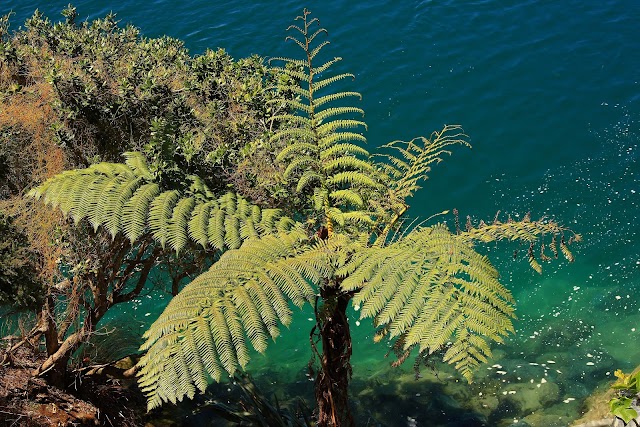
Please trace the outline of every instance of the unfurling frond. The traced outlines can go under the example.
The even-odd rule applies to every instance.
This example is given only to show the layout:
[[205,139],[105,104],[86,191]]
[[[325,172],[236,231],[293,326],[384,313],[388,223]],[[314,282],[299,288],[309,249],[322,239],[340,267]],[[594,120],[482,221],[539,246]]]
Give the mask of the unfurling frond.
[[278,210],[263,210],[231,192],[216,198],[199,179],[194,179],[188,190],[194,195],[185,195],[177,190],[164,191],[155,183],[141,154],[137,153],[125,153],[127,164],[109,163],[100,163],[84,169],[67,171],[51,178],[28,194],[33,197],[44,199],[45,203],[59,208],[76,222],[86,219],[96,230],[103,226],[113,237],[120,232],[133,242],[148,233],[163,247],[167,244],[178,253],[191,241],[203,247],[222,250],[238,247],[246,239],[288,229],[294,222],[282,217]]
[[[274,339],[280,334],[278,324],[288,326],[291,320],[290,301],[299,306],[314,299],[315,293],[313,285],[318,285],[321,279],[331,273],[325,253],[321,248],[313,251],[304,232],[295,229],[289,232],[248,240],[239,249],[227,251],[209,270],[198,277],[176,296],[144,335],[146,341],[141,349],[147,351],[139,363],[140,386],[147,396],[149,409],[159,406],[164,401],[180,401],[186,396],[192,398],[196,390],[205,391],[208,376],[217,381],[245,367],[249,359],[248,344],[261,353],[266,349],[269,339]],[[301,257],[293,257],[301,252]]]

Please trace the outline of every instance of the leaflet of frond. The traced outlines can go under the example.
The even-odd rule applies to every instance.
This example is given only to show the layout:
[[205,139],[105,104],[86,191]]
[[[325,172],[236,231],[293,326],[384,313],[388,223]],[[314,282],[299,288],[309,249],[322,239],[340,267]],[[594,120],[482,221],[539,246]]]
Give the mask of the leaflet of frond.
[[334,76],[317,81],[313,83],[313,90],[318,91],[325,87],[326,87],[338,81],[342,80],[346,78],[350,78],[355,79],[355,75],[348,73],[343,73]]
[[[296,78],[294,79],[300,80],[305,82],[309,82],[309,76],[307,73],[288,68],[280,67],[270,67],[273,71],[282,73],[290,76]],[[282,60],[287,62],[293,64],[300,66],[306,66],[306,62],[301,60],[291,60],[287,61],[286,59],[280,58],[272,58],[272,60]]]
[[146,159],[142,153],[138,152],[126,152],[122,155],[125,159],[125,164],[130,167],[133,171],[135,175],[146,180],[152,180],[153,176],[149,169],[147,165]]
[[288,164],[283,174],[284,179],[289,179],[301,172],[308,170],[312,170],[317,168],[317,160],[311,157],[302,155],[298,156]]
[[362,96],[360,93],[352,91],[344,91],[346,92],[341,92],[329,94],[320,97],[316,99],[314,99],[314,103],[317,109],[325,104],[333,102],[337,100],[349,97],[356,97],[360,100],[362,100]]
[[[363,135],[344,132],[340,132],[330,137],[323,138],[324,144],[328,148],[323,148],[319,157],[321,161],[326,161],[327,159],[345,156],[358,156],[368,157],[369,153],[367,150],[359,146],[345,141],[362,140],[360,141],[367,142]],[[335,142],[342,142],[339,144],[335,144]],[[332,137],[336,137],[332,141]]]
[[309,186],[314,182],[322,183],[323,177],[315,171],[307,170],[303,174],[298,182],[296,189],[297,193],[302,191]]
[[276,159],[278,161],[282,161],[290,156],[301,155],[315,155],[318,151],[317,145],[311,143],[303,142],[293,142],[293,143],[284,148],[277,156]]
[[333,201],[337,205],[344,205],[349,204],[360,209],[364,203],[361,196],[358,193],[351,190],[337,190],[330,193],[329,196]]
[[145,231],[147,225],[149,210],[152,200],[160,193],[160,189],[158,185],[154,183],[149,183],[138,188],[134,194],[125,204],[122,211],[122,218],[121,222],[123,226],[125,235],[131,242],[136,241]]
[[373,167],[370,162],[361,160],[355,157],[349,156],[345,156],[336,158],[323,162],[322,166],[324,171],[328,174],[332,174],[335,172],[342,170],[355,170],[365,172],[372,171]]
[[353,107],[336,107],[332,108],[328,108],[315,114],[315,118],[319,121],[324,121],[325,119],[333,117],[338,115],[351,114],[359,114],[364,116],[364,112],[361,108]]
[[318,75],[325,71],[333,65],[338,62],[342,60],[342,58],[340,57],[334,57],[333,59],[326,62],[322,65],[318,67],[314,67],[312,70],[315,75]]
[[149,210],[149,226],[154,237],[161,245],[164,248],[169,237],[169,228],[173,209],[178,201],[179,196],[178,192],[174,190],[170,190],[162,193],[152,201]]
[[202,203],[195,206],[188,224],[188,230],[190,238],[203,248],[207,248],[209,240],[208,237],[208,225],[210,217],[210,213],[213,203],[212,201],[208,203]]
[[168,231],[168,243],[178,255],[184,247],[185,247],[189,239],[188,228],[189,219],[195,204],[194,198],[182,198],[174,207]]
[[355,171],[346,171],[344,172],[340,172],[333,175],[327,180],[327,184],[331,186],[352,185],[363,187],[372,188],[377,188],[378,185],[369,175]]
[[[334,120],[318,126],[317,131],[320,136],[323,137],[330,135],[334,132],[338,130],[342,130],[351,129],[362,127],[366,130],[367,128],[366,123],[358,120]],[[322,142],[318,145],[322,148],[327,147],[326,141],[320,141]]]

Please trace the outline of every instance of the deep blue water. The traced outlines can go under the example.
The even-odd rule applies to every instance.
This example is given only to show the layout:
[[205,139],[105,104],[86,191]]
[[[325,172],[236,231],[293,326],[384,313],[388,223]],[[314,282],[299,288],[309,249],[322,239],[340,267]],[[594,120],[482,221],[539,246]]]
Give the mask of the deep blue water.
[[[577,248],[575,264],[545,266],[545,274],[539,277],[522,262],[512,263],[510,248],[497,246],[488,249],[519,302],[518,335],[499,349],[496,361],[508,373],[499,375],[483,367],[478,384],[468,389],[502,399],[513,385],[546,379],[559,385],[559,396],[545,405],[545,411],[560,416],[559,426],[576,416],[583,398],[618,367],[629,369],[640,364],[640,310],[637,300],[640,277],[639,203],[640,69],[640,4],[639,0],[490,1],[418,1],[318,2],[146,1],[83,1],[75,2],[81,19],[93,19],[114,10],[121,22],[134,24],[148,37],[167,35],[182,39],[193,54],[221,46],[237,58],[255,53],[264,56],[295,55],[293,47],[284,43],[285,29],[306,5],[330,32],[330,53],[344,58],[339,69],[357,75],[352,88],[362,93],[371,148],[396,139],[408,139],[440,129],[445,123],[462,125],[471,138],[473,150],[460,149],[435,168],[423,191],[414,200],[411,215],[424,217],[456,206],[464,216],[489,219],[500,209],[510,214],[551,215],[584,235],[586,242]],[[273,383],[294,383],[309,357],[307,313],[302,313],[286,335],[270,349],[267,358],[255,358],[253,370]],[[371,344],[371,328],[364,324],[355,328],[354,375],[359,392],[373,386],[363,379],[380,377],[385,386],[373,390],[373,394],[386,392],[395,379],[388,376],[384,347]],[[426,405],[414,388],[403,383],[391,392],[405,404],[397,415],[397,425],[406,425],[408,415],[423,425],[444,425],[458,416],[453,413],[425,424]],[[12,24],[15,29],[37,8],[55,20],[68,1],[2,1],[0,15],[13,10]],[[529,414],[504,412],[503,420],[492,418],[489,425],[508,425],[507,421]],[[379,400],[358,400],[377,405],[391,417],[379,394]],[[154,312],[147,304],[142,304],[136,312]],[[449,393],[462,403],[472,398]],[[524,418],[534,425],[542,419]],[[526,374],[516,372],[528,366]]]

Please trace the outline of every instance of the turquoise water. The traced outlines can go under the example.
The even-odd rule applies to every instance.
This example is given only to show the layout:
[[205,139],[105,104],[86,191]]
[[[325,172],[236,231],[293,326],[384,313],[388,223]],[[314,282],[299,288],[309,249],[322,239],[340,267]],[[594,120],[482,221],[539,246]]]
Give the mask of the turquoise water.
[[[384,345],[372,345],[369,322],[354,327],[354,400],[361,425],[395,425],[451,425],[465,418],[468,425],[505,426],[523,419],[531,425],[565,425],[579,413],[583,400],[617,368],[630,369],[640,363],[640,307],[636,293],[640,284],[639,158],[640,114],[640,3],[636,0],[600,1],[430,1],[396,2],[376,0],[365,2],[250,2],[85,0],[75,2],[81,19],[92,19],[114,10],[122,22],[135,24],[148,36],[168,35],[182,39],[193,53],[221,46],[237,58],[254,53],[269,57],[296,54],[284,41],[284,30],[306,5],[330,32],[332,54],[342,56],[341,70],[356,73],[354,88],[362,93],[371,148],[396,139],[407,139],[439,129],[445,123],[460,123],[471,137],[473,150],[459,149],[433,172],[423,191],[415,199],[410,215],[423,217],[455,207],[463,214],[491,220],[498,210],[515,215],[531,211],[534,217],[550,215],[584,235],[586,242],[576,247],[576,263],[546,265],[542,277],[529,269],[524,260],[512,261],[512,246],[492,246],[487,249],[518,302],[517,335],[497,348],[495,361],[480,370],[476,384],[462,387],[446,367],[438,367],[438,381],[427,368],[416,381],[410,368],[391,372]],[[249,369],[264,386],[284,397],[311,392],[311,385],[304,374],[310,354],[308,346],[309,313],[303,312],[279,341],[270,348],[266,357],[255,356]],[[14,10],[14,29],[37,8],[55,19],[68,1],[4,1],[0,5],[0,15]],[[158,311],[147,298],[115,317],[126,319],[133,338]]]

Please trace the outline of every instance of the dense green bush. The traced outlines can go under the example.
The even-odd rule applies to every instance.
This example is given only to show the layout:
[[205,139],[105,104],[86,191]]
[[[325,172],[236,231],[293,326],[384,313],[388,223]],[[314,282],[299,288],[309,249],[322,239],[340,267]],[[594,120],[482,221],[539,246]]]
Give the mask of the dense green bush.
[[16,228],[11,219],[0,213],[0,304],[8,304],[19,309],[26,308],[35,309],[42,301],[42,285],[37,279],[33,254],[29,249],[27,237]]
[[278,170],[263,170],[262,163],[249,160],[269,155],[272,134],[279,124],[271,118],[287,110],[286,104],[272,101],[291,94],[277,89],[288,78],[272,72],[258,55],[236,61],[220,48],[192,56],[180,41],[169,37],[144,38],[134,26],[121,26],[113,13],[95,21],[77,22],[76,8],[70,6],[63,11],[64,19],[57,23],[37,12],[16,31],[9,31],[10,16],[0,17],[0,211],[10,232],[0,229],[2,254],[0,303],[33,304],[41,309],[33,333],[44,335],[49,358],[41,372],[53,371],[61,385],[69,356],[94,334],[96,326],[113,305],[130,301],[150,286],[145,279],[161,262],[169,279],[164,285],[173,295],[189,276],[210,263],[213,252],[193,250],[189,256],[176,256],[148,238],[130,245],[120,237],[114,238],[88,225],[75,229],[59,212],[45,210],[22,196],[30,188],[67,169],[83,168],[100,161],[123,161],[122,153],[135,150],[143,154],[154,180],[166,188],[180,187],[193,175],[202,176],[205,185],[213,191],[226,191],[231,184],[252,201],[282,204],[289,192],[285,184],[277,181]]

